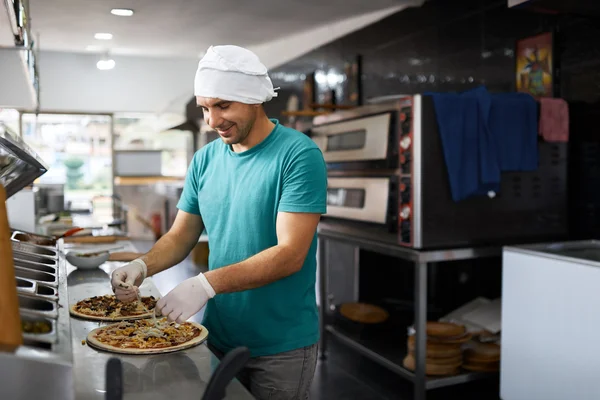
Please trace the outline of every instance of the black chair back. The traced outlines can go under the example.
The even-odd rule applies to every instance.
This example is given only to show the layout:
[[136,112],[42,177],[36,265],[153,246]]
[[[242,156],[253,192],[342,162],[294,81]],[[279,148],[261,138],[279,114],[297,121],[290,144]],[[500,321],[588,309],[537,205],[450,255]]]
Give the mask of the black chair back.
[[239,373],[250,358],[250,351],[245,347],[237,347],[226,354],[222,359],[220,363],[214,371],[203,395],[202,400],[224,400],[226,387],[235,376]]
[[105,400],[122,400],[123,396],[123,370],[121,360],[113,357],[108,360],[105,371],[106,385]]

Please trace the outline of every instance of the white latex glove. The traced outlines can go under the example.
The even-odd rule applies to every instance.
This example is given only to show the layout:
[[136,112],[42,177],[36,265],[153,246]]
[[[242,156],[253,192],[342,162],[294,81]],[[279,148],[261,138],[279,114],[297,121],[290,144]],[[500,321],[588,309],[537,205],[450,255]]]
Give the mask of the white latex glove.
[[136,259],[130,263],[123,266],[113,271],[111,279],[111,284],[116,297],[119,301],[130,302],[136,300],[138,297],[138,288],[146,277],[147,273],[147,267],[144,261],[140,259]]
[[189,318],[203,308],[209,299],[215,297],[215,291],[208,281],[203,273],[183,281],[165,296],[159,299],[156,305],[156,313],[166,316],[169,322],[183,323]]

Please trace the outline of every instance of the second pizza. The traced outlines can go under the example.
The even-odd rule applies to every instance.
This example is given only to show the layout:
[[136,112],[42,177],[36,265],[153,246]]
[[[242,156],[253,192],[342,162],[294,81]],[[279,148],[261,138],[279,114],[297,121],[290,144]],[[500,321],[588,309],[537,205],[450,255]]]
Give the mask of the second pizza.
[[141,296],[139,300],[127,303],[119,301],[114,295],[106,295],[102,296],[95,296],[83,299],[70,306],[70,312],[73,316],[85,319],[108,321],[114,321],[130,319],[148,318],[152,316],[156,305],[157,299],[152,296]]

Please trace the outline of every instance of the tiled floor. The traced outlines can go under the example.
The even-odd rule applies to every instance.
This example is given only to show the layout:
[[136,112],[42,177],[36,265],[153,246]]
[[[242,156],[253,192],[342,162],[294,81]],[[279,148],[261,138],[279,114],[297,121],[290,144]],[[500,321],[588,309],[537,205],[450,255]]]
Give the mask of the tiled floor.
[[[410,383],[384,368],[357,354],[332,338],[329,342],[329,352],[326,360],[319,360],[311,392],[311,400],[390,400],[394,399],[403,400],[412,399],[412,387]],[[498,379],[492,378],[488,380],[470,383],[449,388],[436,389],[427,393],[427,400],[439,400],[453,398],[464,400],[498,400]],[[155,284],[161,293],[165,294],[185,279],[202,271],[187,258],[183,263],[159,274],[154,277]],[[134,242],[139,252],[144,252],[150,250],[151,242]],[[191,319],[201,322],[202,312]]]

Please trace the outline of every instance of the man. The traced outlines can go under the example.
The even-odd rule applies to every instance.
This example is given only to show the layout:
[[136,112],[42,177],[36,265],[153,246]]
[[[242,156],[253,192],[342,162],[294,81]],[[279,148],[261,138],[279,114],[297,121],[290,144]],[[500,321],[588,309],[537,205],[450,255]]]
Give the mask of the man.
[[197,151],[188,170],[177,216],[172,228],[141,258],[116,270],[112,276],[112,285],[117,297],[125,301],[135,300],[139,286],[145,277],[155,274],[181,262],[196,244],[205,227],[210,242],[209,271],[184,281],[157,302],[157,310],[171,321],[183,322],[206,306],[203,324],[209,329],[208,344],[220,355],[238,346],[248,346],[252,356],[240,379],[258,399],[307,399],[316,364],[319,333],[315,291],[316,267],[316,230],[321,214],[326,212],[327,175],[322,153],[310,138],[267,117],[261,104],[276,96],[266,68],[254,53],[236,46],[218,46],[210,48],[199,64],[195,79],[195,93],[198,106],[202,108],[205,120],[221,137]]

